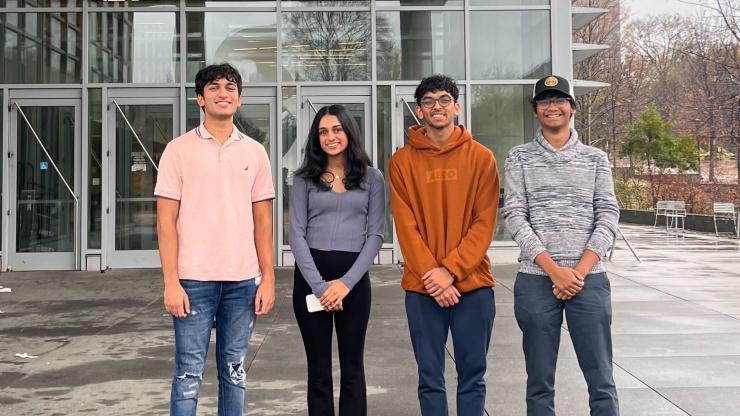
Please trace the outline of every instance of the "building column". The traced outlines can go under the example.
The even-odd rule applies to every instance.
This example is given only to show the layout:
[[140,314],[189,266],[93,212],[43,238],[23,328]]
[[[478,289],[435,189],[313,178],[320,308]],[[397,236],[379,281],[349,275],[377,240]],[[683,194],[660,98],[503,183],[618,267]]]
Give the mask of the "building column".
[[572,46],[572,26],[571,1],[555,0],[551,2],[551,36],[552,72],[569,80],[573,79]]

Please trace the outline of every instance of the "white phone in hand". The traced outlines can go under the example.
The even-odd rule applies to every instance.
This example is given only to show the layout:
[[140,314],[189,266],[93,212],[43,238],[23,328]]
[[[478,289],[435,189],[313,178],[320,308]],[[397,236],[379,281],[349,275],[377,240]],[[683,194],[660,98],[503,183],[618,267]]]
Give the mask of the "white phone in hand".
[[310,294],[306,296],[306,300],[307,308],[308,312],[313,312],[324,311],[324,309],[319,299],[313,294]]

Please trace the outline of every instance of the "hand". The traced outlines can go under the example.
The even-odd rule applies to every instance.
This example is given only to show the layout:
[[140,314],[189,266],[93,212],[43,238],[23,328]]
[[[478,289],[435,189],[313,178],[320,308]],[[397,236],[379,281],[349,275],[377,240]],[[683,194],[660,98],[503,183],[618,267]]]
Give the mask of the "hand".
[[555,288],[567,295],[572,297],[573,296],[582,290],[584,284],[582,275],[574,269],[562,267],[557,267],[549,276],[552,281]]
[[265,278],[264,275],[257,290],[255,298],[255,314],[259,316],[268,314],[274,305],[275,299],[275,284],[274,277],[270,278]]
[[573,296],[568,295],[561,291],[556,287],[554,287],[553,290],[553,295],[559,300],[567,301],[573,298]]
[[455,286],[451,285],[446,289],[439,295],[434,297],[440,307],[449,307],[459,303],[459,299],[461,295]]
[[167,311],[176,318],[185,318],[190,312],[190,308],[189,299],[187,294],[179,282],[174,282],[169,285],[165,285],[164,292],[164,304]]
[[591,269],[590,268],[579,263],[574,269],[584,280],[587,275],[588,275]]
[[351,290],[339,279],[329,282],[329,287],[325,290],[320,299],[320,301],[325,310],[331,311],[332,310],[342,310],[342,301],[348,294]]
[[427,292],[427,293],[433,297],[439,296],[445,290],[453,284],[454,279],[447,269],[443,267],[435,267],[424,274],[421,278]]

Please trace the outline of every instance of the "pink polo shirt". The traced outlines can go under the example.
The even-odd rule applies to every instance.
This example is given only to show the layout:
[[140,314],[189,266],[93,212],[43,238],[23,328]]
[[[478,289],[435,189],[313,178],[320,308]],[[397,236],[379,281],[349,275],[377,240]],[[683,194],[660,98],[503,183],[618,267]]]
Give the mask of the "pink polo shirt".
[[235,129],[225,143],[222,145],[201,125],[168,143],[161,157],[156,186],[154,192],[156,196],[180,201],[179,213],[177,221],[178,243],[178,272],[181,279],[212,281],[237,281],[250,279],[261,275],[255,245],[252,203],[271,199],[275,197],[268,155],[262,145]]

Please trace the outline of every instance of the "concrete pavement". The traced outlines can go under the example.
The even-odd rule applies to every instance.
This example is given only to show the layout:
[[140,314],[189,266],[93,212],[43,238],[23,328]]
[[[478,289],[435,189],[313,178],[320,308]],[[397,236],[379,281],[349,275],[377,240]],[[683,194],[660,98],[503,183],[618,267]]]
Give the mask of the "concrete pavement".
[[[87,272],[17,272],[0,274],[0,286],[11,287],[12,293],[0,293],[0,415],[159,415],[167,413],[173,351],[171,321],[162,308],[160,275],[157,270],[112,270],[104,274]],[[613,289],[615,373],[623,415],[663,415],[728,416],[740,413],[740,241],[697,234],[668,235],[661,228],[621,225],[644,261],[636,263],[620,240],[613,262],[608,264]],[[416,368],[409,341],[397,266],[377,266],[372,269],[373,305],[366,348],[366,367],[370,416],[417,415]],[[247,415],[305,415],[305,356],[291,307],[292,269],[278,270],[278,301],[274,311],[256,324],[248,359]],[[497,313],[489,358],[487,412],[492,415],[523,415],[525,376],[520,334],[513,315],[513,287],[516,265],[495,265],[493,269],[499,283],[495,290]],[[565,326],[562,339],[556,386],[558,415],[588,415],[586,389]],[[217,391],[212,353],[210,355],[199,407],[201,415],[215,415]],[[450,413],[454,415],[454,362],[449,358],[447,372]],[[25,353],[38,358],[21,358],[15,355]],[[340,375],[335,361],[335,381]]]

